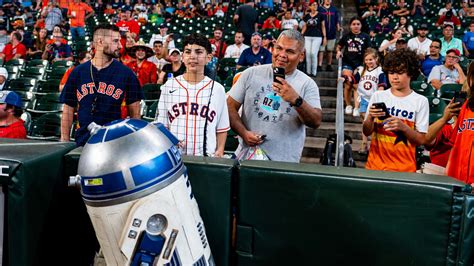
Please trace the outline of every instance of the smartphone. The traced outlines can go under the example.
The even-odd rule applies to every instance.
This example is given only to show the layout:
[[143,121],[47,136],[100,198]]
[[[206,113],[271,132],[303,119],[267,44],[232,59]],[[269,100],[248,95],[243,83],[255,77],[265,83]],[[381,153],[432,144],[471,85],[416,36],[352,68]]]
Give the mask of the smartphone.
[[464,91],[456,91],[454,95],[454,103],[460,103],[459,106],[462,106],[464,102],[467,98],[467,93]]
[[379,117],[379,119],[383,120],[389,118],[390,116],[390,115],[386,106],[384,102],[379,102],[377,103],[373,103],[373,106],[377,109],[383,109],[381,110],[385,112],[385,115],[383,117]]
[[285,79],[285,69],[280,67],[274,67],[273,70],[273,81],[275,82],[282,83],[276,79],[278,78],[276,77],[279,77],[283,79]]

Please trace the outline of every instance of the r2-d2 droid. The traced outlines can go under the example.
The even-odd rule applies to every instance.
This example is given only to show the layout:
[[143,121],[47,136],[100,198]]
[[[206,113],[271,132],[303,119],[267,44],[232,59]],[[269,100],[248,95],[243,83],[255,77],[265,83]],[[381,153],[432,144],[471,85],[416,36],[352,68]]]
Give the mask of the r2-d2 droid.
[[103,253],[107,265],[170,265],[214,265],[214,263],[197,203],[192,193],[186,170],[176,145],[178,141],[162,124],[150,124],[142,120],[129,119],[115,121],[103,127],[96,128],[95,132],[84,147],[79,163],[78,176],[71,178],[70,184],[80,185],[81,192]]

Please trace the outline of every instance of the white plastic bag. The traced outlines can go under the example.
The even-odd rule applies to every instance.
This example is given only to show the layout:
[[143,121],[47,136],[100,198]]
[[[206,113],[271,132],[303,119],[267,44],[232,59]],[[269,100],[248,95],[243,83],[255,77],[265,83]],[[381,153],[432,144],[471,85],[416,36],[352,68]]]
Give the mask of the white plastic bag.
[[236,151],[236,156],[239,161],[246,160],[270,160],[270,159],[264,151],[265,150],[261,149],[257,144],[257,146],[249,147],[242,148],[240,151]]

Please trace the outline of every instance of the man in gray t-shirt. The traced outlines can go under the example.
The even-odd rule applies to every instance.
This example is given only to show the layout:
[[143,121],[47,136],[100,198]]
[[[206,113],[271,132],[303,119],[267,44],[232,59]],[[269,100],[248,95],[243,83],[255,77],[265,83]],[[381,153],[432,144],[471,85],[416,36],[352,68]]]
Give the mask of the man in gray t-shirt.
[[[315,82],[304,73],[296,69],[299,62],[304,59],[304,37],[298,32],[294,30],[287,30],[281,33],[274,47],[272,58],[272,65],[264,65],[252,67],[242,72],[229,94],[227,101],[232,129],[240,136],[239,140],[240,144],[238,150],[251,146],[259,145],[267,154],[271,160],[278,161],[299,162],[304,145],[305,137],[305,125],[314,128],[319,127],[322,117],[319,90]],[[280,83],[273,82],[273,67],[280,67],[285,69],[285,79],[278,78]],[[242,116],[239,116],[238,111],[243,104]]]
[[463,84],[465,80],[465,76],[463,71],[460,65],[459,66],[460,52],[456,49],[451,49],[446,52],[445,63],[442,65],[434,66],[428,78],[428,83],[430,83],[435,89],[439,90],[443,84]]

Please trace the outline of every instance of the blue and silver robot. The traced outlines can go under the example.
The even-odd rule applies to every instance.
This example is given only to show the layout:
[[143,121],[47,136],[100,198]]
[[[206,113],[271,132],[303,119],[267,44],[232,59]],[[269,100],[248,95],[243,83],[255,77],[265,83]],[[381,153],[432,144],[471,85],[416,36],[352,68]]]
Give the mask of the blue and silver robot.
[[186,170],[176,145],[179,141],[161,124],[150,124],[142,120],[128,119],[114,121],[102,127],[91,128],[92,136],[84,147],[80,158],[77,177],[71,177],[70,184],[80,185],[83,199],[86,205],[107,265],[214,265],[214,263],[197,203],[192,193]]

